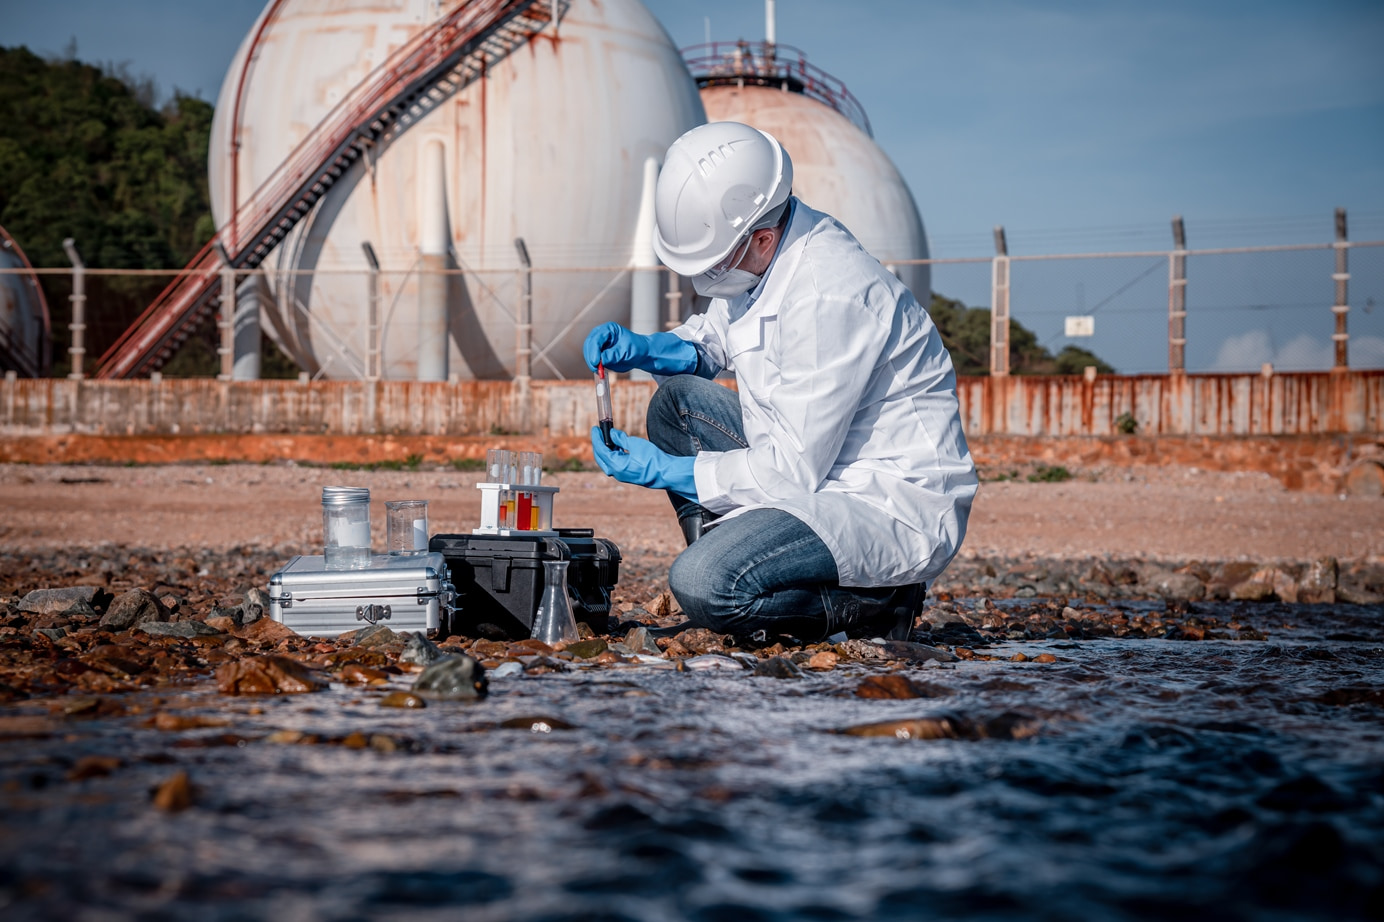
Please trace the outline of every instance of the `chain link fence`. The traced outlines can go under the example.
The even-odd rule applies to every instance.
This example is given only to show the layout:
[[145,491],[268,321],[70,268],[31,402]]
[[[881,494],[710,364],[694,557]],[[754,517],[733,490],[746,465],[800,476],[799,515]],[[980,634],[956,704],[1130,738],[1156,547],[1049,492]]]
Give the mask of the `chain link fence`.
[[[462,266],[426,272],[420,262],[404,270],[242,271],[237,278],[240,313],[258,317],[264,340],[261,374],[272,377],[409,379],[415,377],[418,350],[443,345],[453,374],[479,378],[512,378],[526,356],[534,378],[575,378],[585,375],[579,345],[589,328],[610,319],[629,324],[633,290],[642,291],[646,320],[663,329],[704,307],[685,281],[660,268],[514,269],[475,271]],[[1281,372],[1326,372],[1336,364],[1338,284],[1345,283],[1346,362],[1353,369],[1384,369],[1384,241],[1347,243],[1347,278],[1338,277],[1337,248],[1331,244],[1185,251],[1185,346],[1181,354],[1186,372],[1258,373],[1266,364]],[[1031,358],[1079,349],[1120,374],[1161,374],[1170,371],[1170,293],[1175,291],[1175,252],[1010,256],[1011,370],[1015,373],[1062,370]],[[929,259],[935,318],[947,335],[962,374],[988,373],[993,259]],[[88,268],[85,274],[84,373],[91,375],[101,357],[178,272],[132,272]],[[52,323],[52,375],[65,376],[71,369],[73,276],[64,269],[35,269],[46,294]],[[215,311],[203,318],[163,368],[166,375],[217,375],[225,342]],[[426,322],[425,300],[440,297],[445,301],[446,330]]]

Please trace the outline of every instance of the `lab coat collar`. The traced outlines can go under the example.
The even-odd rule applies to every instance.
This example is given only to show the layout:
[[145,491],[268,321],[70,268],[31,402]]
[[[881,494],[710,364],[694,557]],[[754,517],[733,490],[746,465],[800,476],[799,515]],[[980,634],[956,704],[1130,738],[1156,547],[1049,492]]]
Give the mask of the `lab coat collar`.
[[759,282],[751,291],[729,300],[728,304],[730,321],[733,322],[746,314],[764,294],[780,258],[791,244],[807,232],[806,221],[800,228],[798,219],[799,211],[797,197],[790,197],[789,218],[770,263],[761,277]]

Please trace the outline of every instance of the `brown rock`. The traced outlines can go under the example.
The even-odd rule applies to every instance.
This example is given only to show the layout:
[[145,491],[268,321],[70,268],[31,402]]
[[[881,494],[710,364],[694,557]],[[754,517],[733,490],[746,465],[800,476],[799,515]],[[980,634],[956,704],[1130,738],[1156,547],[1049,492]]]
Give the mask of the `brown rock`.
[[155,807],[166,812],[178,812],[191,806],[193,802],[193,792],[188,774],[184,771],[179,771],[159,785],[153,796],[153,803]]
[[122,762],[119,758],[111,756],[86,756],[77,760],[67,776],[68,780],[81,780],[109,775],[121,766]]
[[427,707],[423,698],[407,692],[399,691],[394,691],[383,697],[380,701],[380,707],[387,707],[415,709]]
[[[221,693],[231,695],[258,694],[291,694],[312,692],[326,688],[327,684],[299,662],[285,657],[268,655],[226,664],[216,670],[218,689]],[[263,619],[255,625],[264,623]]]
[[565,651],[576,658],[585,659],[592,659],[607,651],[608,646],[605,640],[598,638],[591,639],[582,640],[569,644],[565,647]]
[[887,675],[869,676],[859,682],[855,692],[856,696],[869,699],[910,699],[923,697],[918,687],[907,677],[896,673]]
[[1033,662],[1040,663],[1051,663],[1056,662],[1058,658],[1054,655],[1050,653],[1043,653],[1034,658]]
[[1029,657],[1025,654],[1021,652],[1017,652],[1010,659],[1010,661],[1020,663],[1029,661]]
[[901,720],[867,724],[847,728],[841,732],[850,735],[864,737],[888,737],[906,740],[958,739],[962,736],[952,719],[947,717],[932,717],[907,720]]
[[170,613],[161,600],[148,590],[141,588],[134,588],[118,596],[111,602],[107,611],[100,621],[100,625],[115,630],[124,630],[146,621],[166,622],[170,620]]
[[301,638],[299,634],[281,623],[268,618],[263,618],[249,625],[240,628],[234,631],[235,636],[248,641],[260,643],[275,643],[283,640]]
[[364,749],[369,745],[369,741],[367,737],[359,731],[354,731],[342,740],[342,745],[347,748],[356,749]]
[[179,731],[202,728],[227,726],[230,722],[225,719],[198,715],[176,714],[168,712],[160,712],[148,720],[145,725],[163,731]]
[[697,654],[724,653],[729,643],[729,637],[714,632],[704,628],[693,628],[682,631],[673,638],[684,647]]
[[812,654],[810,658],[806,661],[806,666],[811,669],[824,671],[834,669],[839,661],[839,656],[834,652],[827,650],[822,650]]
[[350,663],[343,669],[341,675],[342,681],[354,684],[377,685],[388,683],[388,675],[384,672],[354,663]]

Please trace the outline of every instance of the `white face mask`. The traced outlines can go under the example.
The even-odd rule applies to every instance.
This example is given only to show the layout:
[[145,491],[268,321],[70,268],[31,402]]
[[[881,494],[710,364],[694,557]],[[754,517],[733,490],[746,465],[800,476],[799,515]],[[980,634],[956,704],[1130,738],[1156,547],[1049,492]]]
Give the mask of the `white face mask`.
[[693,288],[700,296],[714,298],[733,298],[754,288],[760,282],[760,277],[746,270],[738,268],[738,263],[748,254],[750,238],[746,238],[745,252],[737,259],[732,256],[730,268],[713,267],[698,275],[692,277]]

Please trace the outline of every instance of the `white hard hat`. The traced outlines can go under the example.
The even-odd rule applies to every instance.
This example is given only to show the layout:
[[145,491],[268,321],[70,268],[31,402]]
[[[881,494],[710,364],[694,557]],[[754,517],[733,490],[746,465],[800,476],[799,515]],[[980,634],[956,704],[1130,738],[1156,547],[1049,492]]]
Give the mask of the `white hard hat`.
[[789,196],[793,175],[791,159],[780,143],[767,133],[742,123],[726,121],[706,124],[690,130],[675,141],[668,150],[656,184],[654,250],[665,265],[684,276],[696,276],[723,260],[750,231],[766,225],[765,217],[777,218]]

